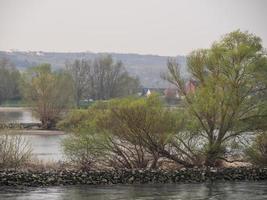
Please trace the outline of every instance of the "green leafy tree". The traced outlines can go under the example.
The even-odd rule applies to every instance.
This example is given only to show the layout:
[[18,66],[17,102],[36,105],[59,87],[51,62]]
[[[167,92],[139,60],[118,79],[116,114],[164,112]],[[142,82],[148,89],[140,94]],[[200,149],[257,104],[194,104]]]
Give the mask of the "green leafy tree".
[[196,82],[197,88],[195,92],[190,92],[186,90],[186,84],[180,75],[178,64],[171,60],[168,62],[169,73],[166,77],[169,81],[177,86],[180,92],[184,97],[184,110],[191,118],[189,123],[193,129],[192,136],[198,137],[202,148],[201,150],[205,156],[205,165],[210,166],[218,165],[220,160],[228,161],[229,155],[233,150],[230,145],[235,143],[249,132],[254,131],[262,127],[266,118],[266,97],[266,85],[267,59],[259,37],[247,32],[242,32],[238,30],[225,35],[220,41],[214,43],[210,49],[201,50],[197,50],[191,53],[187,59],[187,63],[192,79]]
[[24,74],[24,78],[22,84],[22,88],[23,94],[25,98],[33,108],[39,117],[42,124],[42,128],[47,129],[54,128],[56,123],[59,119],[63,111],[65,111],[72,103],[73,97],[72,82],[68,74],[61,72],[60,73],[52,72],[49,64],[44,64],[31,68]]
[[6,59],[1,59],[0,62],[0,103],[6,100],[15,99],[21,98],[20,97],[19,85],[20,77],[20,72]]

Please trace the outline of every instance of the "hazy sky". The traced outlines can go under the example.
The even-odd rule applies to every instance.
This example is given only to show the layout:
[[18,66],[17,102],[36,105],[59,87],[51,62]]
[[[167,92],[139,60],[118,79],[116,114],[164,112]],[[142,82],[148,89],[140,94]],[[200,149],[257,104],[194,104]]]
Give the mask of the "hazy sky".
[[238,29],[247,30],[256,34],[262,38],[264,46],[267,47],[267,0],[0,0],[0,50],[6,50],[10,49],[29,50],[56,51],[78,51],[111,52],[154,54],[173,56],[178,54],[184,55],[197,48],[203,48],[207,47],[215,40],[219,39],[222,34]]

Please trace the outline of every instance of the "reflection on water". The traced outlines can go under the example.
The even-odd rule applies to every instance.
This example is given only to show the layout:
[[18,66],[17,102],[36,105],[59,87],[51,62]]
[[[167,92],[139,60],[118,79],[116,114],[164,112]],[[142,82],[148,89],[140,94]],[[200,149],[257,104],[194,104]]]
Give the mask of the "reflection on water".
[[35,123],[40,121],[34,117],[31,110],[30,109],[18,108],[0,108],[0,123]]
[[206,199],[215,200],[263,200],[267,199],[267,181],[263,182],[246,182],[228,183],[230,182],[222,183],[198,184],[168,184],[164,185],[160,184],[154,185],[125,185],[103,186],[76,186],[54,187],[31,189],[0,188],[0,199],[3,200],[36,200],[34,199],[43,200],[83,200],[87,199],[94,200],[117,200],[121,199],[156,200],[165,200],[169,199],[182,200],[202,200]]

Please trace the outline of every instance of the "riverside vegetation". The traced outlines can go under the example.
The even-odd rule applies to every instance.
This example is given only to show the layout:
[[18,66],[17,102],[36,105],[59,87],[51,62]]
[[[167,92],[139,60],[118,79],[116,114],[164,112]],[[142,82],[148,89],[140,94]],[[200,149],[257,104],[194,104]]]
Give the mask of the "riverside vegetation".
[[[71,166],[83,170],[150,170],[188,168],[224,167],[229,163],[238,163],[243,162],[262,167],[267,165],[267,137],[266,133],[267,105],[267,87],[267,56],[259,37],[247,32],[242,32],[238,30],[225,35],[220,41],[214,43],[210,48],[193,51],[187,58],[187,66],[190,73],[190,77],[196,84],[195,90],[187,91],[185,82],[179,71],[179,64],[174,60],[170,58],[167,64],[168,70],[162,77],[176,86],[182,98],[176,108],[167,108],[158,94],[153,94],[148,97],[139,97],[135,95],[140,86],[138,79],[129,76],[120,62],[115,62],[110,56],[98,58],[94,61],[77,60],[73,63],[68,63],[66,70],[55,72],[46,64],[32,68],[21,75],[20,92],[24,98],[33,108],[42,122],[42,127],[46,129],[57,128],[62,129],[69,133],[62,145],[65,153]],[[99,101],[85,109],[76,109],[79,105],[80,100],[85,98]],[[6,163],[8,145],[0,142],[0,163]],[[19,153],[28,155],[29,151],[25,148]],[[21,166],[31,159],[22,159]],[[12,168],[12,164],[0,167]],[[0,141],[8,140],[4,137],[0,137]],[[15,147],[21,149],[13,140]]]
[[266,54],[261,44],[260,38],[246,32],[235,31],[224,36],[221,41],[215,42],[210,49],[193,51],[187,58],[187,65],[192,78],[197,84],[196,90],[188,92],[185,87],[185,82],[179,74],[179,65],[173,60],[169,60],[168,65],[169,73],[165,74],[164,78],[176,85],[183,98],[179,105],[173,109],[165,108],[159,97],[152,95],[147,98],[131,98],[117,99],[106,102],[100,102],[86,110],[78,110],[71,113],[57,125],[72,133],[63,145],[67,156],[75,163],[80,166],[86,168],[104,167],[133,169],[160,168],[162,164],[170,161],[176,165],[184,167],[219,167],[225,164],[246,160],[258,165],[266,165],[267,156],[266,129],[266,93],[267,61]]

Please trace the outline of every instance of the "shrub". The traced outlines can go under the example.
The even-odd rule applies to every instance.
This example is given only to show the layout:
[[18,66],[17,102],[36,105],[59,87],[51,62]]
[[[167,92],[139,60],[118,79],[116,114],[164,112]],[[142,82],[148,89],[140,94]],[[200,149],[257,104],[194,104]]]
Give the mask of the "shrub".
[[256,165],[263,166],[267,166],[267,132],[262,132],[264,133],[259,134],[255,139],[253,143],[246,151],[247,156],[249,161],[254,164]]
[[170,110],[163,106],[163,104],[157,95],[152,95],[148,98],[143,98],[139,99],[131,98],[127,98],[111,101],[108,112],[97,121],[97,126],[108,132],[113,146],[114,147],[109,150],[117,154],[117,158],[122,157],[119,161],[125,163],[124,167],[131,168],[157,168],[159,158],[164,157],[175,161],[176,163],[188,166],[191,165],[181,157],[179,158],[173,154],[174,147],[172,142],[174,138],[180,130],[180,124],[178,118],[177,120],[178,113]]
[[57,125],[58,128],[70,133],[69,134],[68,137],[65,138],[62,143],[63,150],[68,160],[69,160],[77,167],[84,169],[88,169],[97,168],[100,164],[105,165],[106,161],[105,157],[106,153],[106,148],[104,148],[106,140],[104,133],[100,132],[96,129],[95,122],[97,116],[101,114],[106,107],[105,103],[99,102],[92,106],[86,110],[73,110],[61,121]]
[[178,112],[165,108],[157,96],[152,95],[148,98],[129,98],[117,99],[106,102],[102,102],[98,103],[86,110],[77,110],[72,112],[62,121],[57,126],[71,132],[69,136],[63,143],[64,152],[70,160],[83,168],[89,168],[96,167],[95,163],[101,163],[102,166],[106,166],[114,168],[126,168],[130,169],[137,168],[141,169],[148,168],[159,168],[159,159],[164,157],[177,163],[184,166],[191,167],[197,162],[199,162],[193,148],[195,142],[184,132],[181,132],[181,122],[177,120]]
[[0,136],[0,167],[1,169],[6,168],[18,168],[24,165],[30,160],[32,155],[31,152],[31,147],[28,141],[21,136],[19,135],[11,135],[3,134],[1,135]]
[[105,150],[106,149],[102,148],[101,142],[102,143],[100,136],[95,135],[95,133],[93,129],[88,129],[87,133],[74,133],[70,134],[67,138],[64,139],[62,143],[64,152],[68,159],[75,165],[80,168],[85,170],[97,168],[100,164],[104,165],[103,164],[105,160],[103,156],[105,155]]

